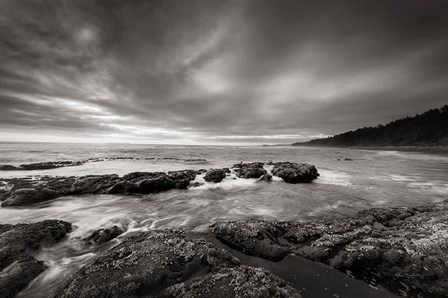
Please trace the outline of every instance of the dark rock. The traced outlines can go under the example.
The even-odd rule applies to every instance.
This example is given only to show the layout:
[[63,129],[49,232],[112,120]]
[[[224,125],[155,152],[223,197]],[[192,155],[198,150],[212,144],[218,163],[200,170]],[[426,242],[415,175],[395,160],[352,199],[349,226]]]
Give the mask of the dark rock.
[[16,190],[13,194],[5,199],[1,205],[2,207],[9,206],[14,206],[27,205],[53,199],[59,196],[58,195],[57,192],[46,188],[39,188],[31,189],[25,188]]
[[218,239],[229,246],[249,255],[261,257],[271,260],[277,261],[282,259],[290,252],[289,247],[284,247],[280,245],[277,239],[284,231],[283,229],[278,229],[269,222],[257,221],[253,222],[238,221],[234,222],[220,222],[213,225],[213,232]]
[[109,241],[117,237],[122,234],[124,230],[115,225],[110,228],[95,230],[91,235],[86,238],[85,237],[85,241],[91,243],[91,244],[100,245]]
[[204,177],[204,180],[208,182],[213,182],[218,183],[222,181],[226,176],[226,172],[222,169],[211,169],[213,170],[209,170]]
[[205,169],[201,169],[197,171],[197,174],[202,174],[207,173],[207,170]]
[[56,292],[55,297],[121,297],[154,296],[162,293],[164,289],[177,283],[185,281],[196,275],[205,274],[209,272],[216,272],[219,268],[236,266],[240,262],[223,249],[219,249],[204,240],[188,238],[182,231],[161,230],[138,233],[127,237],[119,244],[106,252],[92,263],[83,267],[66,281]]
[[287,183],[306,183],[310,182],[315,179],[319,176],[318,172],[314,165],[293,163],[287,162],[282,162],[278,163],[275,163],[272,171],[273,175],[280,177]]
[[259,180],[262,181],[271,182],[272,180],[272,175],[265,173],[267,174],[265,174],[262,176],[261,177]]
[[17,179],[10,179],[7,184],[13,187],[8,191],[2,191],[1,196],[3,201],[2,206],[18,206],[27,205],[53,199],[61,196],[87,194],[145,194],[152,193],[174,189],[184,189],[188,187],[191,181],[195,179],[197,172],[193,170],[186,170],[182,171],[172,171],[167,173],[161,172],[137,172],[128,174],[121,177],[117,175],[93,175],[78,177],[42,177],[41,180]]
[[214,224],[212,229],[218,239],[244,253],[277,261],[290,253],[315,261],[324,263],[345,272],[349,270],[357,278],[372,282],[372,278],[385,287],[393,291],[404,291],[410,296],[419,296],[444,297],[448,295],[446,284],[448,277],[448,264],[445,259],[448,252],[448,200],[442,203],[412,208],[377,208],[364,211],[353,217],[341,218],[326,218],[304,222],[233,221]]
[[289,286],[284,281],[265,270],[241,266],[239,260],[235,258],[226,251],[215,246],[205,240],[188,237],[184,232],[177,230],[156,230],[134,234],[125,238],[123,242],[105,252],[92,263],[85,266],[66,280],[55,293],[54,297],[136,297],[140,296],[151,297],[294,297],[300,297],[297,291]]
[[23,164],[17,167],[18,166],[8,165],[0,165],[0,171],[8,171],[27,170],[25,171],[34,170],[40,170],[53,169],[62,167],[77,166],[84,164],[87,161],[56,161],[54,162],[44,162],[27,164]]
[[67,222],[55,220],[45,220],[45,221],[29,224],[5,225],[0,225],[0,297],[13,297],[22,290],[38,275],[47,268],[42,261],[38,261],[28,254],[28,252],[37,249],[43,244],[51,244],[64,238],[66,234],[71,231],[71,224]]
[[232,167],[236,173],[237,177],[249,179],[250,178],[259,178],[267,173],[263,166],[264,166],[264,164],[260,162],[256,162],[252,163],[242,163],[236,164]]
[[3,171],[7,171],[20,170],[19,168],[12,165],[0,165],[0,170]]
[[0,272],[0,297],[14,297],[22,290],[35,278],[47,268],[42,261],[37,260],[30,256],[23,256],[9,265]]
[[351,158],[344,158],[344,161],[353,161],[353,159]]
[[90,175],[88,176],[80,177],[72,184],[70,194],[97,194],[104,193],[108,189],[109,189],[121,180],[118,175]]
[[255,297],[300,298],[301,296],[298,292],[284,281],[265,269],[245,266],[239,266],[231,268],[224,268],[213,274],[209,274],[189,280],[185,282],[171,286],[164,291],[162,297],[219,297],[223,298],[244,297]]

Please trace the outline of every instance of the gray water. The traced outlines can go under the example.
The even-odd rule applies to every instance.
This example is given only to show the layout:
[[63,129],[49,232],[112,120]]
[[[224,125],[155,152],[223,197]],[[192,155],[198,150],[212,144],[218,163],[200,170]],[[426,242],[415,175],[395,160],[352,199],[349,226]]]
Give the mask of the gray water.
[[[34,222],[46,219],[62,219],[70,222],[76,227],[68,239],[52,247],[46,247],[36,253],[36,257],[45,261],[49,268],[42,274],[22,293],[23,297],[46,297],[60,280],[121,239],[99,247],[87,247],[81,240],[93,230],[118,224],[129,232],[159,228],[181,227],[193,232],[203,232],[213,222],[232,219],[303,220],[324,216],[339,216],[350,215],[370,207],[411,206],[441,201],[448,197],[448,152],[412,152],[326,148],[278,147],[217,147],[175,146],[65,144],[12,144],[0,143],[0,164],[14,164],[64,160],[85,160],[89,158],[123,157],[156,158],[152,160],[112,160],[86,163],[80,166],[48,170],[0,172],[0,178],[47,175],[58,176],[77,176],[93,174],[124,174],[135,171],[158,171],[226,167],[242,161],[280,161],[303,162],[314,164],[321,175],[315,182],[308,184],[287,184],[277,179],[271,183],[258,182],[254,179],[239,179],[232,175],[219,184],[206,183],[200,176],[196,180],[204,185],[186,190],[174,190],[163,193],[141,196],[90,195],[73,197],[65,197],[27,207],[0,208],[0,223]],[[207,159],[206,163],[185,161],[198,158]],[[344,161],[345,157],[353,160]]]

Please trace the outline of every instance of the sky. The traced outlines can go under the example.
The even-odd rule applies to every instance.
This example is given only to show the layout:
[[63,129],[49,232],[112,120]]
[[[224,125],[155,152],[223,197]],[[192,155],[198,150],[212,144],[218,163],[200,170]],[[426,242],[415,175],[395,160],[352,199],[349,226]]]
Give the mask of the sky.
[[0,141],[99,142],[169,144],[264,144],[289,143],[324,137],[360,127],[375,125],[448,104],[448,1],[444,0],[311,0],[234,0],[165,0],[161,1],[119,0],[0,0]]

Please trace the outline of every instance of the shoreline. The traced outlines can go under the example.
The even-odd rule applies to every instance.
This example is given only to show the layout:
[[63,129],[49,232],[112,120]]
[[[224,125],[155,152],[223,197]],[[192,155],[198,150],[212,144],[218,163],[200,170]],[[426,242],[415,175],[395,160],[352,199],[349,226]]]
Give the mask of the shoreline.
[[[307,221],[267,221],[257,220],[221,221],[211,225],[205,232],[186,231],[180,228],[170,228],[127,232],[109,237],[103,242],[90,245],[101,245],[117,238],[117,243],[85,264],[50,290],[54,297],[76,297],[81,294],[93,298],[98,291],[105,294],[121,293],[126,296],[156,293],[162,297],[197,296],[206,293],[228,293],[223,297],[232,297],[242,289],[244,294],[253,295],[254,286],[273,297],[322,297],[326,294],[342,297],[355,292],[369,298],[403,296],[442,297],[448,294],[443,282],[448,276],[448,268],[444,261],[448,239],[444,236],[448,231],[448,225],[443,224],[448,216],[448,200],[438,203],[413,207],[398,207],[365,209],[354,216],[342,217],[324,217]],[[36,242],[31,249],[36,250],[49,236],[43,235],[35,237],[43,225],[49,226],[56,232],[50,232],[55,238],[48,245],[67,240],[66,234],[71,233],[71,224],[67,222],[49,220],[30,224],[0,225],[0,229],[14,231],[14,241],[0,233],[0,246],[6,249],[31,237]],[[26,275],[28,284],[46,269],[46,264],[31,258],[18,269],[7,271],[0,277],[9,279],[10,285],[4,289],[5,293],[17,293],[25,288],[19,281]],[[164,276],[173,276],[153,288],[152,284]],[[222,285],[219,281],[224,278],[232,280]],[[23,249],[19,255],[25,257],[29,252]],[[427,229],[428,224],[438,227],[432,230]],[[15,255],[10,255],[9,263],[14,262]],[[241,284],[236,287],[237,279]]]
[[448,146],[341,146],[319,145],[304,145],[306,144],[294,145],[292,144],[288,146],[294,147],[313,148],[324,148],[347,149],[363,150],[382,151],[380,150],[389,151],[399,151],[410,152],[415,151],[419,152],[423,151],[432,152],[448,152]]

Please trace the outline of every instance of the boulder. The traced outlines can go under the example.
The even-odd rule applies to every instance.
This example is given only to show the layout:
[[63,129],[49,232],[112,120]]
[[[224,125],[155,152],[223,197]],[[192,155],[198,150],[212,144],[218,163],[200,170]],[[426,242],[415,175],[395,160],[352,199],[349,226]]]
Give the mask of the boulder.
[[261,181],[270,182],[272,181],[272,175],[271,175],[267,173],[265,174],[262,176],[261,176],[259,180]]
[[237,177],[242,178],[248,179],[249,178],[259,178],[267,173],[263,166],[264,166],[264,164],[260,162],[256,162],[252,163],[244,163],[234,164],[233,169],[236,173]]
[[41,177],[41,180],[31,180],[24,178],[16,178],[7,180],[8,184],[13,186],[7,191],[2,191],[0,195],[3,207],[10,206],[20,206],[27,205],[57,198],[62,196],[88,194],[144,194],[153,193],[175,189],[184,189],[188,187],[191,181],[195,179],[197,172],[193,170],[184,170],[182,171],[172,171],[167,173],[161,172],[135,172],[120,177],[114,174],[110,175],[93,175],[77,177]]
[[108,242],[113,239],[114,239],[120,235],[124,232],[124,230],[115,225],[111,227],[104,229],[100,229],[93,231],[93,233],[84,239],[87,243],[98,245]]
[[238,297],[293,298],[300,298],[301,296],[298,292],[284,281],[267,270],[260,268],[256,268],[245,266],[239,266],[231,268],[224,268],[213,274],[209,274],[189,280],[185,282],[171,286],[164,291],[162,297],[214,297],[229,298]]
[[54,297],[137,297],[141,296],[152,297],[300,297],[297,291],[288,285],[282,280],[266,270],[242,266],[238,260],[227,252],[202,239],[193,238],[188,236],[182,230],[152,230],[154,231],[141,232],[127,236],[120,244],[112,248],[68,278],[55,292]]
[[71,224],[67,222],[55,220],[47,220],[30,224],[4,225],[0,225],[0,297],[14,297],[21,291],[37,276],[47,268],[44,263],[33,258],[28,252],[38,249],[43,244],[51,244],[64,238],[66,234],[71,231]]
[[205,181],[210,182],[218,183],[222,181],[226,176],[226,174],[225,170],[221,169],[214,169],[210,170],[205,174],[204,179]]
[[10,206],[14,206],[29,205],[29,204],[41,202],[53,199],[58,197],[58,193],[50,189],[46,188],[25,188],[23,189],[19,189],[13,192],[12,196],[7,196],[7,198],[2,202],[1,206],[3,207]]
[[445,258],[448,253],[448,200],[441,203],[411,208],[402,207],[390,208],[376,208],[363,211],[352,217],[340,218],[325,218],[304,222],[233,221],[217,223],[212,226],[212,230],[219,240],[244,253],[272,260],[280,260],[289,253],[315,261],[324,263],[344,272],[350,271],[355,277],[371,283],[378,283],[395,292],[405,293],[409,296],[447,297],[448,293],[446,282],[448,278],[448,263]]
[[121,297],[154,296],[162,293],[164,289],[177,283],[185,281],[194,276],[216,271],[223,267],[237,266],[240,262],[224,250],[216,248],[211,244],[199,239],[188,238],[183,231],[169,230],[160,230],[136,233],[125,238],[121,243],[107,251],[90,264],[85,266],[67,280],[55,293],[55,297]]
[[281,162],[279,163],[275,163],[272,171],[273,175],[277,176],[281,178],[288,183],[306,183],[310,182],[315,179],[319,176],[318,172],[314,165],[293,163],[287,162]]
[[20,170],[24,171],[24,170],[28,171],[33,170],[40,170],[53,169],[63,167],[74,166],[78,166],[83,164],[87,161],[55,161],[53,162],[43,162],[27,164],[23,164],[19,166],[7,165],[0,165],[0,171],[16,171]]

